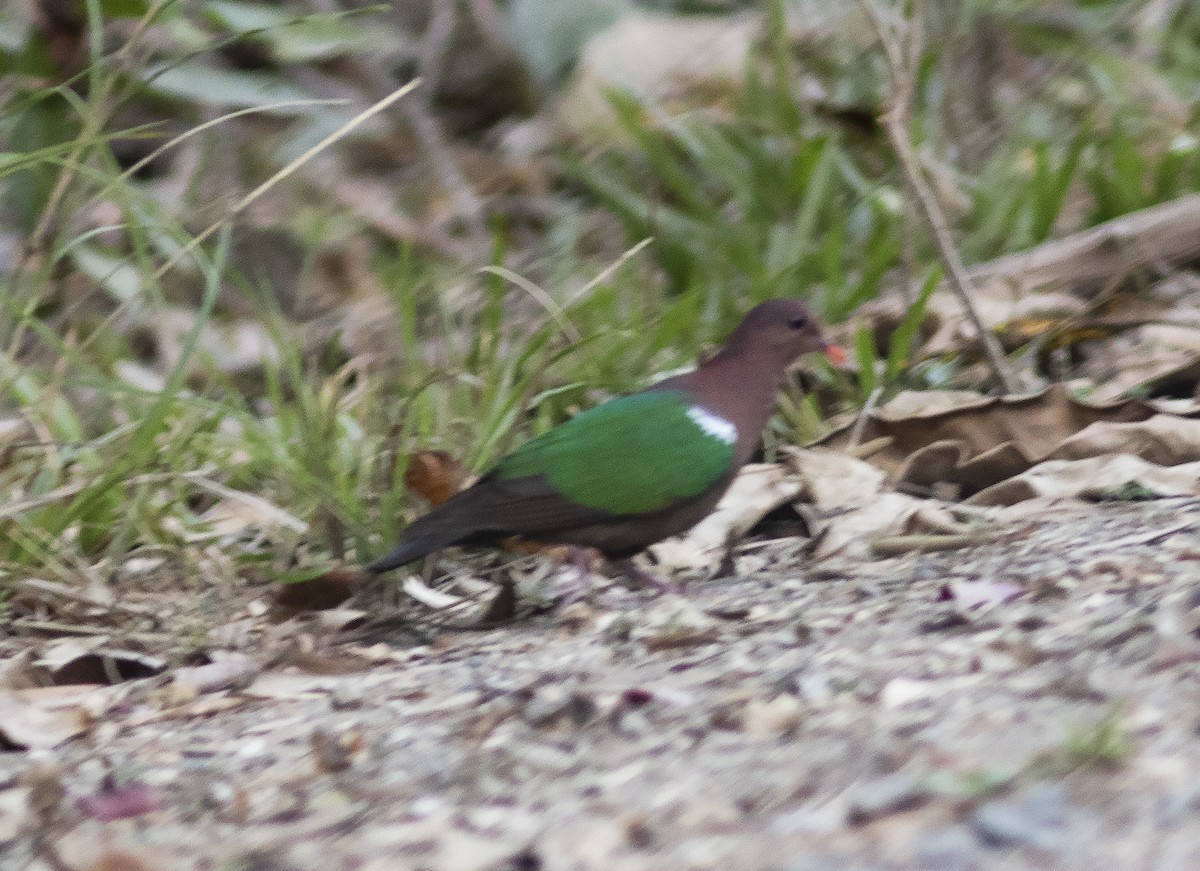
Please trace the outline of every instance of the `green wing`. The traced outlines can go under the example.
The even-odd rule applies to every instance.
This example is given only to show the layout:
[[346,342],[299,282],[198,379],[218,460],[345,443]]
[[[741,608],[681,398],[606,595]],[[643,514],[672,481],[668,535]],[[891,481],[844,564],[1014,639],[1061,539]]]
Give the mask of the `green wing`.
[[580,505],[617,515],[639,514],[660,510],[674,503],[700,495],[729,471],[733,457],[733,444],[702,429],[688,414],[691,404],[687,393],[675,390],[648,391],[616,399],[582,413],[544,435],[529,442],[501,460],[486,477],[505,481],[540,476],[560,495]]

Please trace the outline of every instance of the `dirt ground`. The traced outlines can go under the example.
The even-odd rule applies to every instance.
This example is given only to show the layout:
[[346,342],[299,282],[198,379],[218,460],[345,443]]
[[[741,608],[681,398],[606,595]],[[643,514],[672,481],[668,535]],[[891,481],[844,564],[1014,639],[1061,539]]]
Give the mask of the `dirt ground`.
[[247,688],[202,695],[188,716],[150,716],[133,699],[108,711],[88,735],[52,751],[0,753],[0,869],[63,869],[424,869],[428,871],[613,869],[815,871],[850,869],[1143,869],[1191,871],[1200,865],[1200,649],[1193,606],[1200,606],[1200,499],[1168,499],[1137,503],[1021,505],[1001,525],[1007,540],[976,548],[871,561],[804,564],[794,542],[755,548],[737,564],[745,575],[692,585],[681,598],[619,591],[490,631],[443,633],[361,673],[320,677],[294,669],[267,669]]

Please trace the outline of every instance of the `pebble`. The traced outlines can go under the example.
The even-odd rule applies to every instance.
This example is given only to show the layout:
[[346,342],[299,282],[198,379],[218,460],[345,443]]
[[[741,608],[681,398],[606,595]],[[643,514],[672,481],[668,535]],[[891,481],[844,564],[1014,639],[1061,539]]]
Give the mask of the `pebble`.
[[889,815],[914,809],[924,804],[930,798],[930,792],[907,775],[897,774],[868,782],[855,788],[849,798],[846,818],[849,825],[864,825]]
[[716,640],[720,634],[720,623],[706,614],[693,604],[677,597],[666,597],[639,616],[638,624],[632,630],[631,637],[640,642],[649,650],[654,651],[705,644]]
[[[875,867],[855,864],[847,860],[828,855],[814,855],[794,858],[790,860],[785,865],[777,866],[781,871],[847,871],[847,869],[863,869],[863,871],[876,871]],[[770,871],[776,871],[772,867]]]
[[975,810],[970,819],[971,828],[981,843],[992,848],[1007,848],[1029,846],[1055,852],[1064,846],[1066,838],[1067,810],[1067,792],[1062,784],[1040,782],[1032,785],[1021,798],[1010,800],[998,800],[985,803]]
[[964,627],[972,625],[972,620],[955,607],[943,607],[934,610],[917,624],[920,632],[929,633],[941,632]]
[[567,689],[561,686],[539,687],[531,699],[526,703],[523,714],[525,721],[536,727],[540,727],[552,725],[566,713],[571,697]]
[[1181,790],[1175,790],[1161,797],[1158,801],[1156,808],[1155,819],[1160,829],[1168,829],[1183,825],[1193,820],[1196,813],[1200,808],[1200,787],[1190,786]]
[[942,694],[945,690],[934,681],[903,678],[894,678],[885,685],[880,694],[880,701],[883,707],[887,709],[899,708],[907,705],[926,702],[935,696]]
[[938,829],[922,834],[914,846],[912,858],[916,867],[934,869],[941,871],[972,871],[980,866],[977,842],[969,829],[961,824]]

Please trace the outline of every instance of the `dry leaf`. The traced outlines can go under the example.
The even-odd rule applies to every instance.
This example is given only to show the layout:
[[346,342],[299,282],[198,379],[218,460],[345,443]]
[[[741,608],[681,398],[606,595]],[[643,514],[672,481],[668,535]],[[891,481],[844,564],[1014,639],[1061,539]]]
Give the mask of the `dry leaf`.
[[135,651],[120,650],[104,647],[108,639],[101,637],[89,640],[65,639],[49,646],[34,665],[45,668],[56,686],[112,684],[158,675],[166,669],[166,660]]
[[321,611],[317,614],[316,624],[327,633],[336,633],[353,629],[362,626],[370,615],[366,611],[350,608],[339,607],[333,609]]
[[634,12],[622,16],[614,25],[592,38],[584,48],[570,84],[560,98],[554,121],[563,134],[591,143],[623,141],[623,134],[607,98],[613,88],[623,89],[656,106],[659,112],[681,112],[712,103],[714,95],[744,80],[761,23],[754,17],[681,15],[651,12]]
[[9,691],[0,691],[0,745],[20,750],[35,749],[51,749],[88,731],[92,723],[90,709],[83,702],[97,688],[72,686],[65,688],[56,687]]
[[102,848],[99,856],[95,858],[94,862],[85,867],[85,871],[161,871],[166,865],[120,847],[108,845]]
[[715,620],[686,600],[675,596],[666,596],[657,601],[642,617],[640,624],[634,629],[630,637],[641,642],[651,651],[709,643],[720,637],[720,624]]
[[1137,391],[1178,386],[1194,385],[1200,376],[1200,316],[1192,312],[1193,325],[1151,324],[1132,330],[1104,342],[1084,364],[1080,373],[1096,384],[1092,394],[1098,400],[1117,400]]
[[428,608],[435,610],[442,610],[459,605],[464,604],[467,600],[462,597],[450,594],[430,588],[415,576],[410,576],[405,579],[402,587],[404,592]]
[[67,791],[63,779],[63,770],[60,762],[56,760],[41,760],[31,765],[22,778],[22,782],[26,789],[26,808],[36,823],[45,826],[52,826],[58,815]]
[[1127,454],[1097,456],[1080,460],[1053,460],[1037,465],[1020,475],[979,492],[966,501],[974,505],[1010,505],[1039,497],[1070,498],[1121,498],[1132,490],[1137,498],[1200,495],[1200,461],[1169,467],[1158,466]]
[[346,649],[338,648],[331,652],[321,652],[309,650],[297,650],[287,657],[285,664],[313,675],[343,675],[363,672],[369,670],[373,662],[368,658]]
[[308,580],[285,584],[280,587],[273,608],[273,615],[278,619],[284,619],[301,612],[336,608],[362,590],[369,576],[364,570],[356,567],[337,567]]
[[261,671],[261,663],[249,656],[234,652],[220,652],[214,655],[214,661],[203,665],[180,668],[175,673],[173,683],[173,697],[186,702],[200,695],[228,689],[240,689],[249,686]]
[[743,714],[743,729],[752,737],[763,739],[788,736],[798,729],[802,721],[803,709],[799,700],[792,694],[782,694],[770,701],[753,700],[746,705]]
[[[1144,421],[1156,413],[1147,403],[1132,400],[1108,405],[1092,405],[1074,398],[1065,385],[1057,385],[1041,392],[1021,397],[991,398],[970,393],[936,392],[905,392],[870,414],[861,438],[865,441],[885,437],[891,440],[886,447],[870,456],[868,462],[887,472],[891,480],[928,487],[945,482],[960,487],[963,495],[969,495],[1026,471],[1034,464],[1050,456],[1068,440],[1095,423],[1128,423]],[[843,451],[849,445],[849,427],[821,441],[821,446]]]
[[871,540],[890,535],[927,530],[942,533],[962,527],[949,512],[936,503],[889,491],[882,471],[865,461],[827,449],[789,450],[785,455],[801,482],[806,501],[796,503],[797,509],[808,521],[818,540],[814,555],[821,558],[836,554],[865,557],[869,553]]
[[894,678],[887,683],[880,692],[880,702],[884,708],[889,709],[902,707],[912,704],[925,702],[944,690],[935,681],[904,678]]
[[26,817],[26,790],[22,788],[11,788],[0,791],[0,845],[8,842],[17,837],[24,825]]
[[153,812],[162,808],[164,804],[161,793],[155,788],[143,783],[131,782],[122,784],[105,783],[96,792],[76,797],[76,805],[86,816],[101,822],[106,822],[140,816]]
[[435,507],[445,502],[461,489],[466,477],[465,472],[460,463],[447,452],[439,450],[421,450],[409,455],[404,478],[405,485],[408,490],[422,497]]
[[[235,374],[249,372],[269,362],[276,363],[279,357],[277,339],[266,325],[258,320],[240,319],[227,322],[206,321],[200,328],[197,351],[188,364],[189,377],[201,376],[210,368],[223,373]],[[145,326],[152,331],[157,347],[160,366],[168,372],[181,362],[190,334],[196,329],[197,312],[188,308],[165,306],[147,310]]]
[[[1194,301],[1186,294],[1171,296],[1169,280],[1155,286],[1156,297],[1148,302],[1129,295],[1118,294],[1105,305],[1098,305],[1097,293],[1114,280],[1134,275],[1148,263],[1175,265],[1195,258],[1200,197],[1193,194],[1108,221],[1063,238],[1051,240],[1024,252],[1003,256],[970,268],[972,298],[985,326],[1000,332],[1012,348],[1052,329],[1089,339],[1097,327],[1104,334],[1143,318],[1197,324]],[[975,332],[956,297],[944,283],[929,298],[922,333],[930,337],[920,349],[923,356],[962,352],[976,346]],[[898,289],[861,308],[858,314],[879,336],[892,333],[911,308],[911,296]],[[1112,357],[1108,341],[1091,342],[1096,359],[1104,366],[1103,357]],[[1124,316],[1123,309],[1137,307],[1133,317]],[[1059,344],[1064,336],[1054,335],[1052,345]]]
[[273,700],[290,701],[321,699],[326,697],[339,682],[330,676],[316,676],[309,674],[288,674],[272,671],[261,673],[243,693],[249,697]]
[[324,774],[344,772],[351,768],[355,756],[361,752],[365,744],[365,737],[361,728],[353,728],[336,736],[318,727],[310,735],[310,744],[315,766],[318,774]]
[[650,548],[660,566],[667,570],[714,568],[720,564],[727,549],[771,511],[795,499],[802,486],[799,478],[785,466],[773,464],[750,464],[743,467],[712,513],[684,535],[658,543]]
[[1156,465],[1171,466],[1189,462],[1200,456],[1200,420],[1160,414],[1146,420],[1132,423],[1097,422],[1065,440],[1048,455],[1048,459],[1075,460],[1120,453],[1133,455]]
[[44,685],[44,672],[35,666],[35,659],[34,652],[28,648],[0,663],[0,689],[6,690],[25,689]]
[[248,531],[260,531],[281,528],[303,533],[308,529],[308,525],[268,500],[258,495],[235,490],[213,482],[198,481],[201,487],[222,498],[201,515],[201,519],[209,528],[206,532],[219,536],[238,536]]
[[1025,593],[1024,587],[1008,582],[981,580],[974,581],[957,581],[949,585],[948,594],[959,606],[969,609],[989,604],[1007,603]]

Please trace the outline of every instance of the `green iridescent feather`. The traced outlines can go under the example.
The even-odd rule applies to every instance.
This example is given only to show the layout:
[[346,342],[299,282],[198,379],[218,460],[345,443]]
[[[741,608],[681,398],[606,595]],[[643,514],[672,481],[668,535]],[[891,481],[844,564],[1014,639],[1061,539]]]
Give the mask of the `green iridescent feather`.
[[500,461],[489,475],[504,481],[541,475],[562,496],[581,505],[619,515],[640,514],[659,510],[701,494],[730,470],[733,458],[733,445],[705,431],[687,415],[692,404],[687,393],[664,389],[618,398],[584,412],[539,438],[533,439]]

